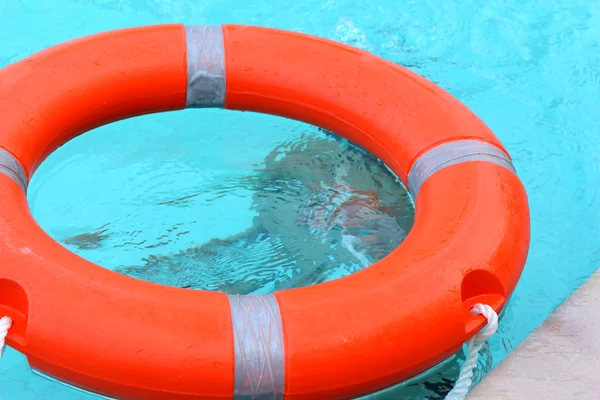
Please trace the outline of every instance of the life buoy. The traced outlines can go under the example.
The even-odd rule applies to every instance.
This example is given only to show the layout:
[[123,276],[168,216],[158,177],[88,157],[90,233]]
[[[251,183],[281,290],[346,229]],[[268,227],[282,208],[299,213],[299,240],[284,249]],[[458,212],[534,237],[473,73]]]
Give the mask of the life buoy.
[[[527,196],[505,148],[483,122],[447,92],[411,71],[353,47],[302,34],[257,27],[227,25],[220,27],[161,25],[113,31],[78,39],[43,51],[0,70],[0,314],[14,320],[6,342],[26,355],[31,367],[60,380],[97,393],[122,399],[219,399],[259,395],[290,399],[352,398],[376,391],[417,375],[459,351],[462,344],[483,327],[486,319],[468,312],[476,302],[487,303],[499,312],[506,304],[522,272],[528,252],[530,232]],[[27,183],[38,166],[56,148],[85,131],[124,118],[188,107],[213,107],[273,114],[300,120],[342,135],[382,159],[410,189],[416,204],[415,226],[398,249],[370,267],[339,280],[267,295],[229,296],[223,293],[182,289],[147,283],[101,268],[68,251],[42,231],[31,216],[26,199]]]

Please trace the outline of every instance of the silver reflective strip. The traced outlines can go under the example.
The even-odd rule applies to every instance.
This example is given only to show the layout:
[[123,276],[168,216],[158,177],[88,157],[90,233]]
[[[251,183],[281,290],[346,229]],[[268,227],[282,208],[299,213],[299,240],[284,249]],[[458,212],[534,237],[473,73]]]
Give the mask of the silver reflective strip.
[[27,177],[24,169],[17,159],[14,158],[9,152],[5,150],[0,148],[0,172],[8,176],[12,179],[25,191],[27,190]]
[[515,170],[509,157],[499,148],[491,144],[485,142],[474,140],[460,140],[442,144],[424,153],[414,164],[409,174],[408,179],[409,190],[414,199],[422,185],[431,175],[446,167],[457,164],[470,161],[481,161],[494,163],[502,166],[515,173]]
[[197,108],[224,107],[226,86],[224,48],[222,29],[220,26],[186,26],[187,68],[187,85],[186,104],[188,108]]
[[232,316],[234,339],[235,368],[234,395],[235,399],[282,399],[284,391],[284,348],[282,326],[279,308],[276,299],[273,295],[231,295],[229,299]]

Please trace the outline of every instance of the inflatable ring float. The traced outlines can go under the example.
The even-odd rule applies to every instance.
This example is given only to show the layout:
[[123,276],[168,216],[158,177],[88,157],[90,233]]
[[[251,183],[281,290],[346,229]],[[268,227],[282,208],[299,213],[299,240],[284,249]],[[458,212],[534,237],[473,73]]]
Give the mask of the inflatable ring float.
[[[187,26],[175,24],[132,28],[88,36],[47,49],[0,69],[0,313],[13,319],[6,343],[26,355],[31,368],[80,388],[118,399],[210,399],[243,398],[331,399],[352,398],[371,393],[416,376],[459,352],[462,344],[484,327],[486,319],[469,313],[475,303],[486,303],[498,312],[504,308],[522,273],[529,247],[530,227],[527,197],[507,151],[485,124],[450,94],[412,71],[356,48],[304,34],[251,26]],[[389,255],[368,268],[335,281],[263,295],[229,296],[220,292],[186,290],[145,282],[104,269],[75,255],[47,235],[31,217],[25,190],[34,171],[50,153],[76,136],[107,123],[139,115],[187,108],[213,107],[270,114],[300,120],[339,134],[376,155],[406,184],[416,203],[415,225],[403,243]]]

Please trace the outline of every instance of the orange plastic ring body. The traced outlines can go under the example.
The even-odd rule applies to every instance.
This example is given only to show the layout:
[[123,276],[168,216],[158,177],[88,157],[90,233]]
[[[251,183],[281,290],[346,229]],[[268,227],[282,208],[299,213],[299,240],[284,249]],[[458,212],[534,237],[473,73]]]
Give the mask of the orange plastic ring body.
[[[526,193],[518,177],[509,169],[492,162],[474,160],[447,166],[429,175],[417,191],[415,225],[404,242],[387,257],[362,271],[328,283],[278,292],[274,295],[280,314],[282,349],[282,391],[272,390],[272,398],[301,399],[351,398],[371,393],[415,376],[451,356],[486,323],[483,317],[472,316],[468,310],[477,302],[488,303],[500,312],[512,293],[524,267],[529,246],[529,212]],[[42,231],[30,214],[24,189],[14,179],[0,172],[0,313],[15,320],[7,338],[8,344],[25,354],[31,366],[53,377],[94,392],[121,399],[216,399],[236,397],[240,392],[237,332],[232,317],[232,300],[225,293],[187,290],[146,283],[99,267],[71,253]],[[224,108],[261,112],[301,120],[341,134],[381,158],[407,185],[413,164],[438,145],[468,140],[486,144],[509,156],[496,137],[472,112],[442,89],[404,68],[355,48],[307,35],[257,27],[223,25],[222,31],[226,87]],[[0,70],[0,148],[20,163],[28,180],[50,152],[85,131],[117,120],[143,114],[189,107],[189,46],[184,25],[163,25],[114,31],[84,38],[51,48]]]

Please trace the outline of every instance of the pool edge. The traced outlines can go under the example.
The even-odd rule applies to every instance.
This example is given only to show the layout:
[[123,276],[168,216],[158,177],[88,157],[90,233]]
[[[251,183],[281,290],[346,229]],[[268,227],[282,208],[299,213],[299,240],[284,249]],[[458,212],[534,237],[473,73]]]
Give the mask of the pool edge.
[[468,398],[472,400],[507,399],[525,398],[530,399],[565,398],[593,398],[597,396],[598,376],[600,369],[600,336],[596,334],[600,329],[600,290],[600,269],[597,270],[570,296],[531,334],[475,387]]

